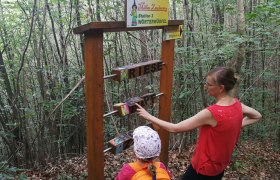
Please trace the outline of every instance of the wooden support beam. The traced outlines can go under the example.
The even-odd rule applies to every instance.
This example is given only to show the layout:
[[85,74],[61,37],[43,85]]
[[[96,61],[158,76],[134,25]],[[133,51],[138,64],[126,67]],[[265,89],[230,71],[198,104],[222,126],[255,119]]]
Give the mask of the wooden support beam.
[[87,144],[87,157],[88,175],[88,179],[91,180],[95,179],[102,180],[104,179],[104,155],[103,151],[104,145],[104,132],[103,109],[103,46],[103,30],[97,30],[90,33],[85,33],[85,55],[85,71],[86,103],[86,132],[87,136],[86,140]]
[[[170,121],[171,115],[171,110],[172,88],[173,76],[174,56],[174,52],[175,40],[169,40],[167,41],[163,41],[162,43],[161,58],[162,60],[165,65],[162,70],[160,76],[160,92],[164,93],[164,95],[160,96],[159,103],[159,118],[165,121]],[[160,161],[164,163],[167,168],[168,164],[168,158],[169,138],[170,134],[166,131],[161,129],[160,128],[159,133],[161,139],[162,145],[160,157]]]
[[[161,29],[167,26],[160,26],[142,27],[134,27],[126,28],[126,24],[125,21],[112,21],[110,22],[93,22],[77,27],[73,29],[73,32],[76,34],[80,34],[94,30],[103,30],[103,32],[112,32],[129,31],[144,30]],[[182,25],[184,21],[182,20],[169,20],[168,22],[168,26],[175,26]]]

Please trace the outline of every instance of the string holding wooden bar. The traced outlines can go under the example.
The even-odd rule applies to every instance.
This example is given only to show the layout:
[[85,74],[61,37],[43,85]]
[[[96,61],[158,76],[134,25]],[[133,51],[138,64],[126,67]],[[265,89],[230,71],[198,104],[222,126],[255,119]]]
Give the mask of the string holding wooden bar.
[[150,104],[153,104],[154,102],[154,98],[160,96],[164,94],[165,93],[160,93],[156,95],[155,93],[147,93],[140,97],[135,97],[131,98],[126,101],[122,103],[118,103],[113,106],[114,111],[104,114],[103,117],[106,117],[112,115],[117,114],[122,117],[132,113],[136,112],[137,107],[135,104],[135,103],[139,104],[144,107]]
[[104,79],[112,78],[114,80],[119,82],[125,80],[138,77],[146,74],[155,72],[160,71],[162,70],[163,62],[160,60],[153,60],[149,61],[136,64],[124,66],[119,67],[112,69],[111,74],[112,75],[104,76]]

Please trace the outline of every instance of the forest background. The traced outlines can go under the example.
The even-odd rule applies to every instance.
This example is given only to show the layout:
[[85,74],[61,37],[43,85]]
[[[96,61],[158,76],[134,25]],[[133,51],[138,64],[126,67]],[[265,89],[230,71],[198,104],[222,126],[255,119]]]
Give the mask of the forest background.
[[[112,0],[29,0],[22,1],[9,0],[0,0],[0,135],[0,171],[8,176],[9,172],[24,168],[32,168],[55,160],[86,153],[85,122],[85,101],[83,49],[83,35],[74,35],[72,29],[81,25],[95,21],[124,21],[124,1]],[[212,103],[213,99],[207,97],[203,89],[206,72],[214,66],[228,66],[234,69],[239,79],[239,85],[233,93],[244,103],[260,111],[263,116],[263,121],[242,130],[241,140],[268,141],[279,151],[280,143],[280,80],[280,0],[170,0],[169,19],[184,20],[184,31],[182,39],[176,40],[174,63],[172,118],[175,123],[193,115],[204,107]],[[109,75],[112,68],[160,58],[162,35],[161,30],[106,33],[104,39],[104,75]],[[104,109],[106,113],[112,110],[112,105],[134,96],[138,96],[147,92],[153,92],[158,93],[159,85],[159,73],[153,73],[143,77],[120,83],[109,80],[104,82]],[[145,123],[134,115],[122,118],[111,116],[104,119],[105,129],[105,150],[107,147],[107,141],[121,133],[125,132]],[[172,135],[170,139],[170,148],[180,150],[196,141],[197,130],[191,132]],[[156,103],[148,110],[156,115],[158,107]]]

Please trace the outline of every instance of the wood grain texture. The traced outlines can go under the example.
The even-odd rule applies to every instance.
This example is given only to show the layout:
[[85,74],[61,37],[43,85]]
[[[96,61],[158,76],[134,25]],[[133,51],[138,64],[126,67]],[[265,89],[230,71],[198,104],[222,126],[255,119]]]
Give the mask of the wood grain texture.
[[90,33],[85,33],[85,75],[86,97],[86,115],[87,151],[88,179],[91,180],[96,179],[100,180],[104,179],[104,152],[103,154],[104,146],[104,132],[103,109],[103,46],[103,30],[97,30]]
[[[103,32],[112,32],[129,31],[144,30],[161,29],[167,26],[157,26],[143,27],[139,27],[127,28],[126,25],[125,21],[113,21],[109,22],[93,22],[77,27],[73,29],[74,34],[80,34],[84,33],[88,31],[97,30],[103,30]],[[168,22],[168,26],[175,26],[182,25],[184,21],[182,20],[169,20]]]
[[[171,114],[171,106],[172,90],[173,76],[174,56],[174,52],[175,40],[170,40],[168,41],[163,41],[162,44],[162,60],[165,65],[162,70],[160,76],[160,93],[164,93],[161,97],[160,95],[159,104],[159,118],[165,121],[166,121],[170,122]],[[164,130],[160,129],[159,131],[160,139],[161,137],[162,147],[160,157],[161,162],[163,162],[167,168],[168,162],[168,157],[169,139],[170,133]]]

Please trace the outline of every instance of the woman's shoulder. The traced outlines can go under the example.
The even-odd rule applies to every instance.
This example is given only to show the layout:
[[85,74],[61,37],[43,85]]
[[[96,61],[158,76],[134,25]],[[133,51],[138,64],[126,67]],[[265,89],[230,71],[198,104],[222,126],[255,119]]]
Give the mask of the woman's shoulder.
[[231,107],[237,105],[241,105],[241,103],[239,99],[237,98],[232,98],[230,99],[225,102],[220,104],[218,103],[213,104],[207,107],[207,109],[219,108],[223,107],[226,108]]

